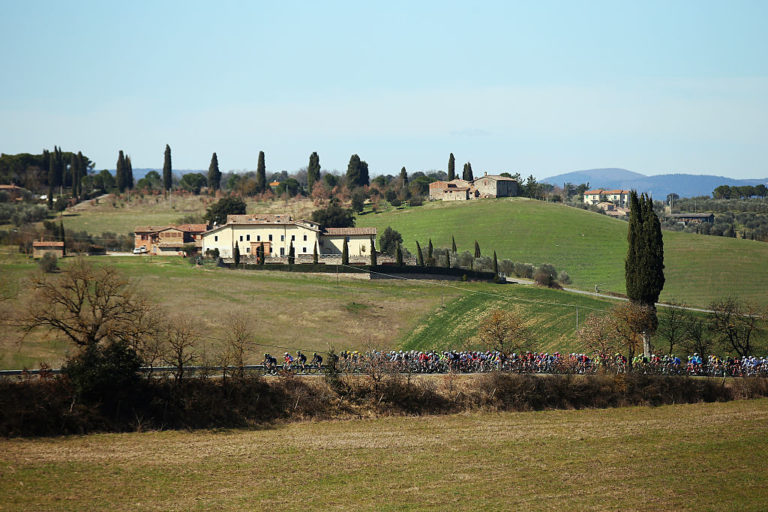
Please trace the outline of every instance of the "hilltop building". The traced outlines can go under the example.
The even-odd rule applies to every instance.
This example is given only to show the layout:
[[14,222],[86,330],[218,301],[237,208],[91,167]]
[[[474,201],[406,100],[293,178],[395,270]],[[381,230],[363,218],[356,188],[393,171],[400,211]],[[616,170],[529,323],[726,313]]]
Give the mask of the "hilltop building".
[[467,181],[459,179],[455,179],[450,181],[437,181],[429,184],[429,196],[431,200],[456,201],[462,201],[481,198],[512,197],[518,194],[519,187],[517,181],[512,178],[498,175],[489,175],[486,173],[485,175],[472,181]]
[[595,189],[584,192],[583,199],[584,204],[593,205],[598,205],[606,202],[611,203],[620,208],[628,208],[630,190],[615,190]]

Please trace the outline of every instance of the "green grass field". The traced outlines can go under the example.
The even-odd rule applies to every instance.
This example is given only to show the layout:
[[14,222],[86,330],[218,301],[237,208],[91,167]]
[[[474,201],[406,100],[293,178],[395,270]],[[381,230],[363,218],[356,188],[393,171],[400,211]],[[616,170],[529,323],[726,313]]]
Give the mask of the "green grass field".
[[[476,329],[490,308],[516,308],[530,323],[539,348],[543,350],[575,351],[579,346],[575,338],[577,308],[582,321],[591,311],[610,309],[611,301],[529,286],[454,282],[340,279],[337,284],[335,275],[314,275],[263,271],[255,272],[210,268],[197,268],[178,258],[125,256],[92,258],[95,264],[111,264],[121,271],[162,308],[171,314],[186,314],[197,323],[202,333],[201,346],[216,351],[226,332],[228,314],[233,313],[248,315],[254,320],[258,345],[254,346],[249,357],[251,363],[261,362],[264,352],[281,353],[285,350],[326,351],[331,345],[337,349],[404,348],[427,349],[477,347]],[[0,338],[0,368],[37,367],[41,360],[58,367],[69,348],[65,342],[43,333],[17,344],[19,333],[7,328]],[[6,284],[23,294],[25,278],[36,271],[36,265],[21,256],[7,253],[0,258],[0,271]],[[8,302],[5,307],[22,306],[23,301]],[[62,268],[72,261],[68,258],[61,262]]]
[[52,439],[0,439],[0,506],[4,510],[252,510],[678,510],[714,511],[723,510],[763,511],[768,500],[768,474],[765,470],[768,399],[722,403],[615,409],[473,414],[296,423],[253,430],[181,432],[177,431],[94,435]]
[[[369,213],[359,217],[356,225],[379,228],[380,233],[389,225],[402,234],[405,246],[415,252],[415,241],[424,242],[431,238],[435,246],[449,247],[454,235],[459,251],[472,251],[476,239],[484,255],[491,255],[495,249],[499,258],[535,264],[551,263],[559,270],[566,270],[573,280],[574,287],[593,291],[596,284],[602,289],[624,293],[624,260],[626,253],[627,222],[590,212],[561,205],[519,198],[456,203],[444,202],[425,203],[422,207],[393,210],[378,214]],[[764,306],[768,305],[768,243],[664,231],[666,283],[660,300],[681,302],[703,306],[714,300],[730,296],[752,301]]]

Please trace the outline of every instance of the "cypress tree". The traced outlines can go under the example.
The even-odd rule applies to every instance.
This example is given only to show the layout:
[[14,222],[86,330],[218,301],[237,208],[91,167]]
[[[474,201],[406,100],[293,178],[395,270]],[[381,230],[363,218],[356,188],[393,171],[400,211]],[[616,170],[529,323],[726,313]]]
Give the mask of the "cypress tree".
[[321,169],[317,152],[313,152],[310,156],[309,160],[309,164],[307,170],[307,174],[308,192],[311,194],[314,184],[320,180],[320,173]]
[[370,237],[371,255],[370,260],[370,264],[373,268],[377,266],[377,257],[375,245],[375,240],[373,236]]
[[448,165],[448,171],[447,173],[448,177],[448,181],[451,181],[455,179],[455,159],[453,153],[450,153]]
[[319,257],[317,247],[317,242],[316,240],[314,244],[313,255],[313,262],[314,264],[318,264]]
[[480,258],[481,256],[480,246],[479,245],[477,241],[475,241],[475,246],[474,257],[476,258]]
[[401,247],[399,242],[398,241],[396,248],[396,262],[398,266],[403,266],[403,255]]
[[240,262],[240,254],[239,245],[237,241],[236,242],[234,249],[233,254],[234,263],[236,267],[239,266]]
[[464,164],[463,175],[463,180],[468,181],[473,181],[473,173],[472,169],[471,164],[472,163],[468,162]]
[[350,188],[354,188],[360,186],[364,186],[369,184],[369,175],[367,162],[361,160],[357,154],[353,154],[350,158],[347,170],[346,178],[347,186]]
[[128,190],[132,190],[134,187],[134,182],[132,170],[132,165],[130,157],[126,155],[124,165],[125,165],[124,172],[125,185]]
[[402,167],[400,174],[401,188],[406,189],[408,186],[408,177],[407,172],[405,167]]
[[217,155],[215,151],[212,156],[211,161],[209,165],[208,176],[208,182],[211,193],[215,193],[220,188],[221,174],[219,167]]
[[120,149],[118,159],[116,165],[116,184],[119,192],[122,193],[125,189],[126,184],[124,167],[125,165],[125,160],[124,153]]
[[417,261],[418,265],[423,267],[424,265],[424,261],[423,257],[422,250],[418,241],[416,241],[417,255]]
[[446,251],[446,268],[451,268],[451,261],[450,252],[448,251]]
[[291,242],[289,247],[288,262],[289,265],[294,265],[295,263],[295,251],[294,247],[293,242]]
[[268,187],[266,176],[265,156],[263,151],[259,151],[256,179],[256,187],[258,192],[265,192]]
[[[639,197],[633,190],[630,195],[630,212],[628,230],[628,250],[625,262],[625,281],[628,298],[634,303],[650,308],[651,314],[651,331],[655,331],[658,324],[655,306],[665,282],[663,256],[663,241],[659,219],[653,209],[653,203],[651,198],[644,194]],[[650,348],[650,332],[645,332],[644,337],[644,350],[649,356]]]
[[433,255],[433,245],[430,237],[428,242],[427,257],[427,261],[428,261],[430,265],[432,265]]
[[452,234],[452,247],[451,249],[453,253],[456,253],[457,251],[457,247],[456,245],[454,236]]
[[69,167],[69,169],[65,176],[65,186],[71,187],[73,197],[75,196],[76,182],[76,154],[71,153]]
[[60,240],[63,244],[62,249],[62,256],[66,256],[66,241],[65,230],[63,224],[63,220],[61,220],[60,223]]
[[55,158],[54,154],[51,154],[49,160],[48,185],[48,192],[47,201],[48,209],[51,210],[53,209],[53,197],[55,174]]
[[345,237],[343,244],[342,255],[342,265],[349,265],[348,243]]
[[164,154],[163,177],[163,187],[166,194],[171,190],[172,184],[172,162],[171,149],[167,143],[166,145]]
[[498,264],[496,252],[494,249],[493,258],[493,271],[495,276],[498,276]]

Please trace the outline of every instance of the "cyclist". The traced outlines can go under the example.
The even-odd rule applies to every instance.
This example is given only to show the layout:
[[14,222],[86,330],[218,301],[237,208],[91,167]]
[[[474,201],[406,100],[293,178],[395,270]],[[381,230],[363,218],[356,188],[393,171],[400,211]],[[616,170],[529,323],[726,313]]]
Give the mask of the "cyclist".
[[322,356],[321,356],[315,352],[314,354],[313,352],[313,357],[310,364],[313,365],[319,369],[322,369],[322,364],[323,360]]
[[296,360],[298,364],[302,371],[304,371],[307,359],[305,355],[300,351],[297,351],[297,355]]
[[277,364],[277,360],[268,353],[264,353],[264,360],[263,364],[265,368],[265,370],[270,371],[274,370]]
[[285,352],[284,357],[284,369],[286,370],[290,370],[294,360],[292,356],[287,352]]

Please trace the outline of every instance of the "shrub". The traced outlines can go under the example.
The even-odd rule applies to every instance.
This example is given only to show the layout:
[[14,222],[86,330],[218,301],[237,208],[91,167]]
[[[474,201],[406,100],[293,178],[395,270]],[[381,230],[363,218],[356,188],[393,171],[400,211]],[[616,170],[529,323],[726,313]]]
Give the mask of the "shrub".
[[53,254],[47,251],[39,262],[39,266],[42,271],[46,273],[50,273],[57,272],[59,269],[57,263],[57,257]]
[[393,207],[397,207],[401,206],[402,203],[400,199],[394,198],[393,200],[389,201],[390,203]]
[[139,370],[142,363],[136,352],[125,342],[116,341],[103,346],[96,344],[89,345],[79,354],[68,360],[62,369],[62,373],[68,377],[77,395],[84,399],[107,403],[113,403],[134,392],[140,381]]
[[534,270],[532,265],[524,263],[514,263],[514,272],[517,277],[530,279],[533,278],[533,274]]
[[558,281],[562,284],[571,284],[571,279],[569,275],[566,271],[562,270],[558,275]]
[[541,264],[537,269],[534,275],[534,280],[539,286],[553,287],[556,285],[557,273],[555,269],[552,265],[548,264]]
[[423,198],[420,196],[415,196],[410,199],[409,204],[411,207],[415,207],[422,206],[423,202]]

